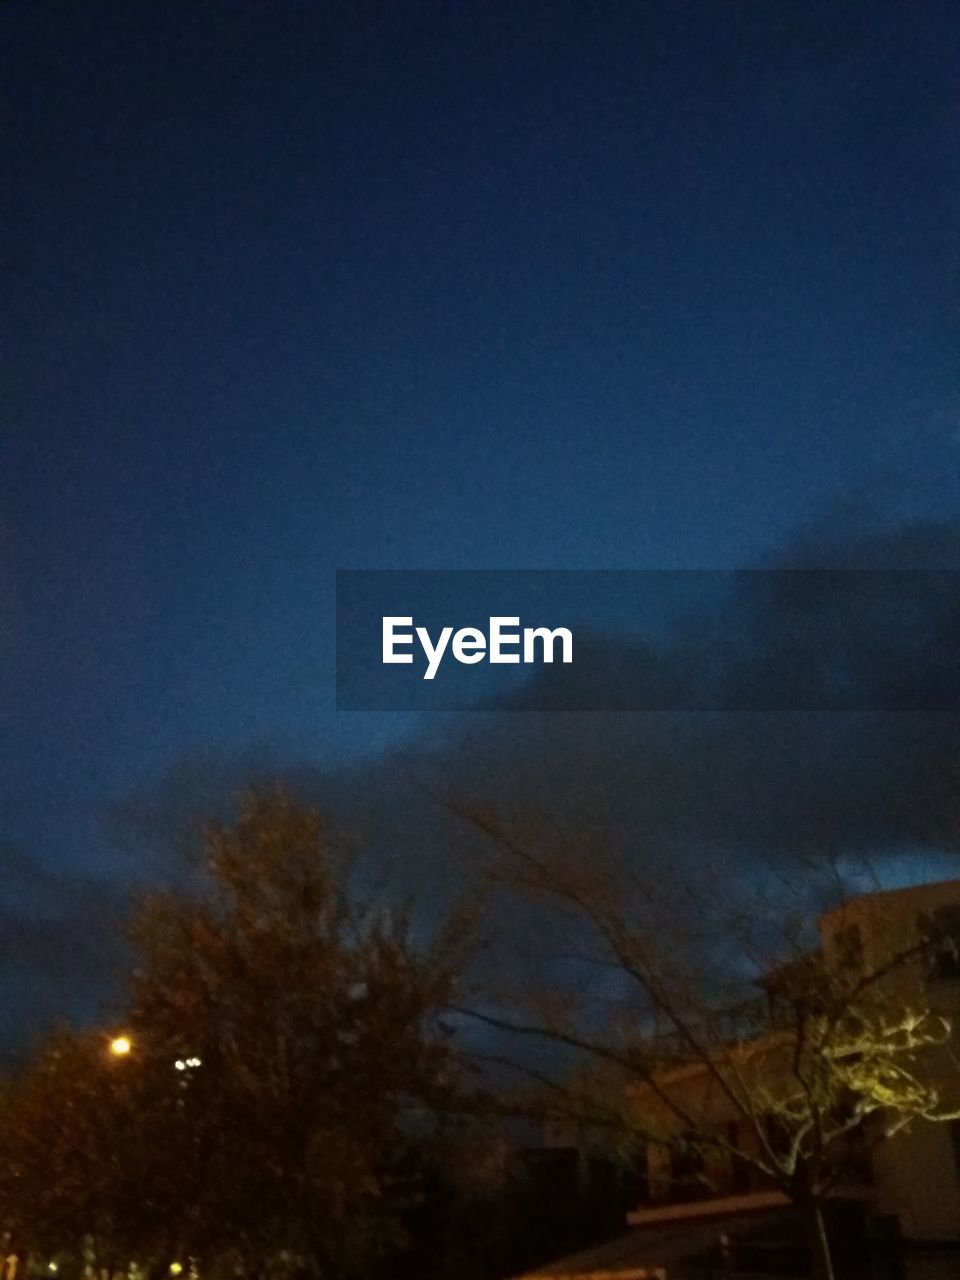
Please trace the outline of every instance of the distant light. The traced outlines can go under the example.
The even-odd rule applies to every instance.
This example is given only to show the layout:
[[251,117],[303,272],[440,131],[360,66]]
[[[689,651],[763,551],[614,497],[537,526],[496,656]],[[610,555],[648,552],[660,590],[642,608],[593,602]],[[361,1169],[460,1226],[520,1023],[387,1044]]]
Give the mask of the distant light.
[[55,1274],[58,1270],[58,1265],[56,1261],[52,1260],[48,1264],[48,1271]]
[[132,1046],[130,1039],[126,1036],[118,1036],[111,1041],[110,1046],[111,1053],[116,1056],[124,1056],[130,1053]]
[[169,1271],[171,1275],[177,1276],[181,1274],[183,1270],[182,1263],[175,1261],[170,1264]]
[[176,1070],[181,1071],[185,1070],[188,1064],[183,1060],[177,1059],[174,1064]]
[[186,1060],[186,1065],[189,1067],[198,1067],[202,1064],[202,1060],[198,1057],[194,1057]]

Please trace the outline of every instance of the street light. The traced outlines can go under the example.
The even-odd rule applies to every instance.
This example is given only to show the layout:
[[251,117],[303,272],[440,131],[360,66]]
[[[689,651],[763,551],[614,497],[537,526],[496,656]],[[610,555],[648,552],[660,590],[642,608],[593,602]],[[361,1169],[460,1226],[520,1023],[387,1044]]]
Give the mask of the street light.
[[128,1055],[132,1048],[131,1040],[126,1035],[121,1035],[114,1038],[110,1043],[110,1051],[113,1056],[120,1057]]

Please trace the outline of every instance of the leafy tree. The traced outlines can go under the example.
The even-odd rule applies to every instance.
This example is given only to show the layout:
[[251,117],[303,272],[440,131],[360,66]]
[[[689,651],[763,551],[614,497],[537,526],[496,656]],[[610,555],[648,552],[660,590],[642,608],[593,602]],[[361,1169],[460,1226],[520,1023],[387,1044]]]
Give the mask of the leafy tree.
[[13,1102],[0,1122],[6,1164],[0,1176],[0,1218],[18,1229],[26,1245],[79,1258],[94,1238],[98,1266],[157,1265],[196,1258],[206,1273],[361,1275],[402,1242],[404,1218],[422,1190],[421,1172],[461,1099],[456,1054],[439,1012],[453,1000],[469,944],[469,920],[455,911],[429,936],[416,928],[409,909],[387,906],[322,815],[278,791],[248,796],[234,825],[211,825],[204,834],[201,874],[191,888],[156,894],[143,903],[131,929],[138,959],[125,1028],[131,1049],[124,1057],[109,1054],[109,1037],[63,1033],[53,1038],[11,1088]]
[[26,1069],[8,1082],[0,1126],[0,1143],[5,1155],[0,1170],[0,1215],[16,1251],[69,1256],[79,1271],[83,1252],[96,1256],[100,1266],[125,1269],[132,1257],[147,1255],[167,1245],[167,1214],[176,1197],[174,1169],[179,1163],[176,1098],[167,1081],[143,1062],[131,1073],[131,1064],[110,1058],[109,1037],[94,1032],[79,1034],[64,1028],[50,1034]]
[[322,816],[280,791],[248,797],[235,826],[211,825],[205,836],[206,892],[158,895],[145,906],[133,931],[141,960],[133,986],[131,1024],[136,1039],[180,1070],[181,1121],[196,1137],[179,1215],[185,1251],[238,1251],[249,1269],[278,1266],[337,1274],[365,1271],[375,1258],[398,1243],[404,1206],[415,1190],[414,1157],[435,1136],[437,1115],[454,1105],[457,1087],[456,1060],[438,1013],[452,998],[467,949],[466,917],[454,913],[429,941],[419,941],[409,911],[392,908],[360,893],[358,866]]

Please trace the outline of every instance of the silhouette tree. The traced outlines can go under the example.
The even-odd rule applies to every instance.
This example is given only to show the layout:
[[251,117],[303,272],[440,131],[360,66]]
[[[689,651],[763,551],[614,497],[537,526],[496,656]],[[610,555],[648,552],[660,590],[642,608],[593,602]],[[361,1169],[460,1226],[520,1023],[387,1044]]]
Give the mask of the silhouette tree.
[[653,1141],[696,1178],[722,1163],[783,1194],[803,1215],[816,1280],[831,1280],[833,1269],[823,1218],[823,1203],[871,1143],[883,1142],[913,1120],[950,1120],[960,1114],[951,1017],[931,1007],[924,977],[931,953],[950,954],[952,944],[933,928],[867,970],[858,955],[830,956],[814,946],[795,907],[827,878],[837,895],[843,887],[831,860],[794,867],[778,894],[740,894],[707,878],[665,886],[635,873],[536,824],[524,830],[481,806],[457,805],[458,812],[491,841],[484,872],[509,890],[542,905],[547,914],[528,933],[550,945],[562,938],[564,964],[555,966],[549,999],[536,999],[530,983],[514,981],[481,1007],[462,1006],[459,1011],[500,1032],[554,1046],[575,1059],[512,1057],[529,1084],[529,1104],[554,1118],[593,1126],[626,1149]]

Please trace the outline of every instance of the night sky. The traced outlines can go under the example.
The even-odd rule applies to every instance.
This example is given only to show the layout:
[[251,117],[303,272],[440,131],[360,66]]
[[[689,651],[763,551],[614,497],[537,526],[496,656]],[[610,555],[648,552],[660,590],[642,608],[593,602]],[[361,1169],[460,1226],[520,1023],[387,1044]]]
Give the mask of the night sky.
[[957,249],[960,226],[960,13],[954,0],[889,3],[586,2],[308,3],[8,3],[0,11],[5,86],[2,503],[0,537],[5,934],[16,942],[0,949],[16,1020],[42,987],[45,1010],[77,1003],[44,957],[43,932],[94,930],[137,868],[111,835],[109,813],[190,758],[283,759],[336,769],[374,755],[411,727],[404,718],[333,711],[333,573],[340,568],[723,568],[752,564],[844,502],[886,510],[892,523],[957,519],[960,416]]

